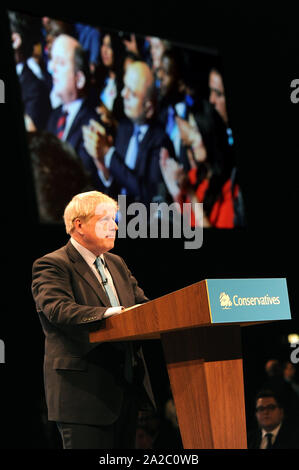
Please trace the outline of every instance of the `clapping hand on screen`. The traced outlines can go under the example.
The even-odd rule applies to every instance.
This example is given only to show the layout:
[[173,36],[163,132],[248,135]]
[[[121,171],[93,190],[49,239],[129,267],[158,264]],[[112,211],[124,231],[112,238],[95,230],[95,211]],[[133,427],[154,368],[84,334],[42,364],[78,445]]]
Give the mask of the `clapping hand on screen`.
[[113,144],[113,138],[109,135],[107,135],[104,127],[95,120],[91,119],[88,126],[82,126],[82,130],[83,136],[84,146],[89,155],[93,158],[94,162],[98,169],[107,174],[107,170],[104,165],[104,157],[109,149]]
[[175,201],[178,198],[181,192],[186,186],[188,178],[182,166],[175,160],[169,156],[169,151],[165,148],[161,148],[160,155],[160,167],[163,178],[169,192],[172,196]]
[[116,129],[117,125],[117,122],[112,112],[102,103],[96,108],[96,112],[99,114],[101,121],[113,129]]
[[27,114],[25,114],[24,117],[25,127],[27,132],[35,132],[37,129],[31,117]]

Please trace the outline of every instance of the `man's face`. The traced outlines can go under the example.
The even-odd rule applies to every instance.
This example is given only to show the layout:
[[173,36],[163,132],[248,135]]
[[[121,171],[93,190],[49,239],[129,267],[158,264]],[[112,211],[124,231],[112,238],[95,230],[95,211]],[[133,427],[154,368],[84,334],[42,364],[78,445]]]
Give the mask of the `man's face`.
[[163,57],[161,62],[161,66],[159,70],[159,78],[161,83],[160,88],[161,95],[164,96],[171,92],[175,87],[177,83],[177,77],[175,64],[173,60],[166,56],[164,57]]
[[226,124],[228,123],[228,119],[226,107],[226,101],[224,87],[222,78],[219,74],[212,70],[209,75],[209,84],[210,94],[209,99],[210,103],[214,105],[216,109]]
[[292,380],[294,377],[296,373],[296,371],[295,366],[291,363],[287,363],[285,367],[283,372],[284,374],[284,378],[287,380]]
[[143,74],[134,69],[135,68],[128,67],[124,77],[124,87],[122,91],[122,95],[124,104],[124,109],[126,116],[134,122],[142,122],[145,118],[146,111],[145,109],[146,95],[147,89],[146,80]]
[[116,215],[116,208],[111,204],[101,203],[96,207],[95,214],[85,222],[82,222],[81,229],[83,232],[83,237],[84,245],[97,256],[110,250],[114,247],[115,238],[117,229],[117,225],[115,221]]
[[267,431],[271,431],[277,427],[281,422],[283,418],[284,412],[283,414],[283,409],[278,406],[276,401],[274,397],[262,397],[257,400],[256,409],[256,416],[259,426]]
[[74,64],[74,57],[75,43],[72,38],[58,37],[54,42],[52,46],[51,52],[53,75],[54,93],[61,99],[64,104],[75,100],[78,96],[76,81],[76,76]]

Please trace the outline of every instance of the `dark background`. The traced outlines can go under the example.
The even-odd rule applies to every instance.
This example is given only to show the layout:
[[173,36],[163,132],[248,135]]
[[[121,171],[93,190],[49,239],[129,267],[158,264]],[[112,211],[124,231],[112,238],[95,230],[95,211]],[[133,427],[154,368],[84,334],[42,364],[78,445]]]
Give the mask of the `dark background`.
[[[1,294],[0,338],[5,342],[6,364],[0,364],[1,448],[39,448],[45,445],[42,423],[42,380],[43,336],[30,292],[32,262],[39,256],[59,247],[68,240],[63,227],[39,225],[38,221],[21,109],[21,102],[4,8],[33,14],[89,23],[146,35],[157,36],[188,45],[214,47],[218,49],[222,58],[229,114],[236,142],[237,161],[243,190],[248,228],[242,230],[209,230],[204,232],[203,248],[196,250],[184,250],[183,242],[171,240],[119,240],[114,251],[124,257],[148,297],[155,298],[206,278],[253,277],[286,277],[293,320],[243,329],[244,372],[247,414],[249,423],[252,417],[254,393],[263,379],[265,360],[274,357],[283,360],[288,359],[291,352],[286,339],[288,333],[299,332],[298,319],[297,231],[299,133],[298,128],[299,106],[290,102],[290,82],[299,75],[299,33],[295,10],[276,6],[255,8],[242,2],[242,7],[227,2],[185,2],[178,8],[174,2],[162,2],[158,4],[100,2],[100,7],[94,8],[93,3],[73,4],[71,10],[45,5],[33,6],[9,2],[2,6],[0,32],[0,78],[5,81],[6,103],[0,106],[2,122],[1,131]],[[162,352],[158,343],[152,342],[146,346],[161,403],[168,397],[168,385],[163,366]]]

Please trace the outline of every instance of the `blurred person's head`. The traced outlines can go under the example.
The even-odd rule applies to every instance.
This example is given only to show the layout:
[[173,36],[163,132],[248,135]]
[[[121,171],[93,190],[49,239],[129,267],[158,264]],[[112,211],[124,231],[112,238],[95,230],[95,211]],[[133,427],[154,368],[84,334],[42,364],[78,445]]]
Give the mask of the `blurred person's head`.
[[157,37],[150,37],[148,38],[150,45],[150,52],[152,60],[152,70],[154,71],[158,70],[161,65],[161,60],[162,56],[165,51],[170,45],[170,44],[167,40],[163,40]]
[[47,52],[50,58],[51,58],[51,51],[53,43],[58,36],[62,34],[66,34],[66,35],[74,37],[75,35],[74,29],[72,25],[68,23],[58,20],[47,18],[46,29],[47,35],[46,33],[46,38]]
[[108,251],[114,247],[117,226],[115,221],[118,208],[117,202],[105,194],[98,191],[89,191],[75,195],[66,207],[64,213],[64,219],[67,233],[97,256]]
[[123,64],[125,52],[125,47],[121,38],[116,32],[107,31],[103,30],[101,36],[101,44],[100,53],[102,64],[104,68],[114,72],[117,76],[120,74],[122,79]]
[[53,79],[54,91],[64,104],[71,102],[81,97],[85,96],[89,83],[90,74],[88,60],[85,52],[78,41],[74,37],[63,34],[57,37],[53,43],[51,52],[52,60]]
[[293,380],[296,374],[296,369],[293,363],[292,363],[288,361],[284,364],[283,373],[284,379],[290,382]]
[[[227,141],[226,127],[222,119],[212,105],[208,101],[200,100],[195,102],[189,117],[189,121],[185,121],[178,118],[178,122],[181,134],[182,141],[186,147],[191,147],[194,161],[197,168],[197,181],[195,186],[199,185],[204,179],[209,178],[209,186],[205,194],[204,202],[206,215],[209,215],[216,200],[221,197],[221,193],[224,183],[230,178],[234,162],[234,155]],[[182,126],[181,123],[185,124],[185,133],[181,131]],[[188,134],[193,134],[192,140]]]
[[122,91],[122,95],[124,104],[124,111],[127,117],[135,123],[142,123],[153,116],[155,109],[155,90],[153,73],[145,62],[137,61],[128,66],[124,78],[124,87]]
[[258,393],[255,404],[256,406],[256,417],[259,427],[265,431],[270,432],[280,425],[284,418],[284,411],[283,406],[279,399],[273,392],[269,390],[265,390]]
[[[196,146],[193,146],[195,160],[198,164],[206,162],[208,166],[214,167],[214,172],[225,172],[226,176],[229,174],[232,168],[232,154],[228,145],[227,140],[226,128],[223,121],[210,103],[204,100],[200,100],[195,102],[189,117],[189,127],[192,133],[197,133]],[[188,147],[188,139],[186,140],[186,136],[182,135],[182,139]]]
[[17,63],[24,62],[33,54],[34,45],[40,43],[41,39],[41,21],[37,19],[21,13],[9,12],[9,18],[11,34],[12,45],[13,51],[14,49],[15,60]]
[[158,75],[160,80],[160,93],[162,97],[178,94],[182,90],[183,84],[182,78],[183,72],[182,59],[178,51],[179,50],[169,49],[164,52],[161,58],[161,62]]
[[103,65],[109,68],[113,66],[114,57],[114,53],[113,51],[111,38],[110,34],[106,34],[103,38],[102,40],[101,49],[101,57]]
[[209,99],[210,103],[214,105],[216,109],[226,124],[228,124],[228,119],[226,103],[226,99],[224,85],[222,76],[218,70],[213,68],[209,74],[209,88],[210,92]]
[[123,67],[123,74],[125,74],[127,70],[128,66],[137,61],[140,60],[139,56],[137,56],[134,52],[128,51],[127,51],[124,58]]
[[270,377],[280,377],[282,373],[282,368],[280,362],[276,359],[269,359],[265,364],[265,370],[266,374]]
[[45,16],[43,17],[42,18],[42,25],[46,31],[47,32],[48,32],[51,26],[50,27],[51,23],[51,18],[46,16]]
[[76,154],[73,148],[67,142],[63,142],[54,135],[44,131],[28,133],[29,150],[33,174],[38,206],[40,217],[43,222],[57,223],[63,221],[63,214],[66,205],[73,196],[81,191],[85,191],[91,187],[88,177],[84,169],[81,161]]

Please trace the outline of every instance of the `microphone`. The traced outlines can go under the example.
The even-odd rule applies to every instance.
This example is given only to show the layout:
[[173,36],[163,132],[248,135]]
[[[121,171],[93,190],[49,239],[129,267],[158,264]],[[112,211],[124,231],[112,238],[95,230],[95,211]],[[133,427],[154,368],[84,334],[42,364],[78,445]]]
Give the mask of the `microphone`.
[[107,277],[106,279],[102,280],[102,284],[105,286],[108,282],[108,281]]

